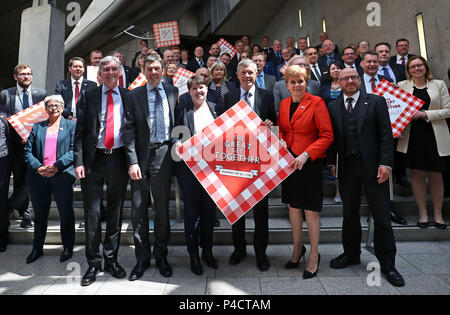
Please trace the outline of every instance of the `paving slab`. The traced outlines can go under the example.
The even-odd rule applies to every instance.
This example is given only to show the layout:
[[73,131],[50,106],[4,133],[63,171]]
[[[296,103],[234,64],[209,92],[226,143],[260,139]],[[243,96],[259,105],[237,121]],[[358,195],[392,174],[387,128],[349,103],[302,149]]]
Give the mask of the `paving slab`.
[[410,295],[450,295],[450,284],[438,276],[431,275],[415,276],[410,276],[406,275],[405,278],[405,286],[397,289],[403,294]]
[[319,279],[328,295],[400,295],[400,292],[388,283],[385,279],[381,278],[380,286],[368,286],[366,277],[320,277],[319,275]]
[[206,295],[261,295],[262,292],[260,283],[259,278],[255,277],[251,277],[247,278],[217,278],[213,279],[209,278],[207,283],[206,290]]
[[415,267],[426,275],[450,275],[450,254],[443,252],[442,253],[430,254],[403,254],[402,257]]
[[166,289],[167,283],[167,278],[163,278],[151,277],[152,280],[146,281],[147,278],[141,281],[137,281],[131,282],[127,279],[117,279],[110,277],[103,283],[100,289],[97,293],[97,295],[116,295],[120,293],[120,295],[162,295]]
[[207,282],[208,279],[204,277],[200,278],[199,277],[195,278],[177,278],[172,277],[169,280],[163,295],[205,295]]
[[51,277],[30,275],[20,275],[13,273],[6,273],[0,276],[0,295],[40,295],[44,293],[49,287],[57,281],[57,279]]
[[264,278],[260,279],[262,292],[263,295],[326,295],[326,292],[324,288],[318,278],[304,280],[300,277],[292,277],[270,278]]

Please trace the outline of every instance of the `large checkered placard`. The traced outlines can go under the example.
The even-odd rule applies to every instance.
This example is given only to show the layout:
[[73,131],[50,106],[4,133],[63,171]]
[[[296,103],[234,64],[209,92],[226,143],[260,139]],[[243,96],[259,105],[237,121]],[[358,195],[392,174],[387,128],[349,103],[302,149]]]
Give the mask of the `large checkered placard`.
[[167,47],[181,44],[180,43],[179,29],[177,21],[173,21],[169,22],[159,23],[153,25],[153,29],[155,38],[155,43],[156,47]]
[[44,102],[40,102],[14,115],[7,118],[8,121],[11,125],[17,132],[24,141],[26,141],[29,135],[34,124],[48,119],[48,115],[45,110]]
[[394,137],[400,137],[401,134],[410,122],[414,113],[422,108],[425,102],[400,88],[391,86],[391,83],[383,79],[373,92],[373,93],[385,98],[387,103]]
[[237,53],[237,52],[236,48],[227,41],[225,39],[221,38],[217,43],[219,46],[221,50],[221,54],[225,53],[226,52],[230,54],[231,58],[232,59]]
[[177,87],[179,91],[179,95],[181,95],[188,92],[187,83],[190,78],[196,74],[183,68],[179,67],[177,71],[172,79],[173,81],[173,85]]
[[264,124],[258,116],[245,101],[240,101],[203,130],[196,134],[182,145],[179,152],[184,161],[202,185],[231,224],[233,224],[275,188],[295,170],[291,166],[294,160],[293,156],[286,150],[275,135]]
[[128,88],[130,91],[138,87],[139,87],[143,86],[147,84],[146,76],[142,73],[140,73],[138,77],[135,80]]

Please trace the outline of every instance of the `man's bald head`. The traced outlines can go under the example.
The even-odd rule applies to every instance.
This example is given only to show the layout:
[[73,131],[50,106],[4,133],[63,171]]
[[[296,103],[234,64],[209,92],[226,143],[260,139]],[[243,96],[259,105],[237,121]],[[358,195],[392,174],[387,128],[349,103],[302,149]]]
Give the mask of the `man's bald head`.
[[359,75],[355,69],[351,68],[344,68],[346,69],[342,69],[339,75],[339,82],[344,94],[347,96],[351,96],[358,92],[360,88],[361,80]]

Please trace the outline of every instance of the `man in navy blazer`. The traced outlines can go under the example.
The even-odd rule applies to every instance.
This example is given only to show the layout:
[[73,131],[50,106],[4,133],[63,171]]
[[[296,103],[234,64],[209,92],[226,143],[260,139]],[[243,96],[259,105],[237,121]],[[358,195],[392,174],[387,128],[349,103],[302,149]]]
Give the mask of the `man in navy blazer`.
[[195,48],[194,53],[194,58],[188,62],[187,69],[188,70],[194,73],[200,68],[206,66],[206,62],[203,57],[204,57],[204,49],[200,46],[199,46]]
[[65,106],[64,110],[62,114],[64,118],[76,121],[77,113],[77,103],[82,92],[87,90],[92,89],[97,87],[97,83],[86,79],[83,76],[85,69],[85,60],[79,57],[73,57],[69,62],[69,67],[68,69],[71,75],[70,79],[64,80],[58,82],[55,89],[55,93],[61,95],[63,98]]
[[[8,206],[10,210],[16,209],[22,218],[21,227],[27,228],[32,226],[31,219],[31,213],[29,207],[28,188],[25,180],[26,174],[26,165],[23,158],[24,154],[24,141],[14,129],[11,136],[11,149],[12,171],[14,179],[13,192],[8,201]],[[1,92],[1,99],[0,103],[5,105],[8,109],[11,115],[18,113],[27,108],[44,100],[48,93],[44,90],[32,87],[33,74],[31,66],[22,64],[15,67],[14,72],[14,77],[17,83],[16,87],[9,88]]]
[[323,73],[327,72],[330,64],[333,62],[339,62],[343,64],[344,63],[339,52],[335,51],[336,46],[332,40],[327,39],[323,42],[322,46],[325,50],[325,55],[321,56],[318,61],[319,66],[322,72]]
[[392,80],[392,82],[397,83],[406,80],[406,70],[405,66],[399,65],[396,63],[390,61],[391,57],[390,50],[391,52],[391,45],[386,42],[382,42],[384,43],[379,43],[375,46],[375,50],[379,57],[379,67],[378,74],[379,74],[387,78]]

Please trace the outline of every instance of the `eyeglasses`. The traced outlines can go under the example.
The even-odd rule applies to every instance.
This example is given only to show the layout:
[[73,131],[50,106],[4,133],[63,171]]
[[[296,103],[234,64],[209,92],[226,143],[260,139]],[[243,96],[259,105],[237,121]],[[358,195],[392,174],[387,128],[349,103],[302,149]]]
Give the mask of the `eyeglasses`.
[[360,79],[360,77],[356,75],[354,76],[352,76],[340,78],[339,79],[340,82],[347,82],[351,79],[353,81],[359,81]]
[[419,65],[415,65],[409,66],[409,69],[412,69],[425,67],[425,65],[423,64],[417,64]]
[[32,73],[20,73],[17,75],[23,77],[28,76],[32,76]]
[[48,109],[58,109],[62,107],[62,105],[46,105],[45,107]]

